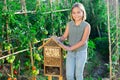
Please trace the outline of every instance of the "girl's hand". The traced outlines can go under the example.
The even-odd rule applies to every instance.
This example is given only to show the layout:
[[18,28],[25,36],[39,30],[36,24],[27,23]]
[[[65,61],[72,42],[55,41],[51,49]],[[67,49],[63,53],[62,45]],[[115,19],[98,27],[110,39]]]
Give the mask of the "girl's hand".
[[57,37],[57,39],[61,42],[62,42],[61,37]]
[[62,36],[61,37],[57,37],[60,42],[62,42],[66,39]]
[[67,46],[64,46],[64,47],[67,51],[71,51],[71,47]]

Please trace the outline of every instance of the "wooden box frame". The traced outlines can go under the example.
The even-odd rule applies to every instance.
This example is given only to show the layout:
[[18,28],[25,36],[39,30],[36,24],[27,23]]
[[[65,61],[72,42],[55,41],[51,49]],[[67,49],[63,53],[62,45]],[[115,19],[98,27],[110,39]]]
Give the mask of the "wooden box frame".
[[[62,48],[57,46],[53,47],[55,46],[44,46],[44,75],[47,76],[62,76],[62,67],[63,61],[62,52]],[[58,68],[59,72],[59,74],[58,74],[50,73],[52,74],[47,73],[47,69],[46,71],[47,67],[52,68],[50,69],[54,68]],[[49,60],[50,60],[50,61],[49,62]]]

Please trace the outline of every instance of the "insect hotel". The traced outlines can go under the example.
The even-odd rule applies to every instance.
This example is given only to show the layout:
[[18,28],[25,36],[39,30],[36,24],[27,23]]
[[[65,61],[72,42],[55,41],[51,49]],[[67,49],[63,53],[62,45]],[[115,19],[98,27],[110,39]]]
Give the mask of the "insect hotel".
[[52,76],[57,77],[59,77],[59,80],[63,80],[62,73],[63,67],[62,69],[63,64],[63,60],[62,51],[64,49],[63,46],[64,46],[56,37],[52,37],[48,39],[43,41],[43,45],[38,48],[39,49],[44,48],[44,75],[47,76],[48,76],[48,80],[52,80]]

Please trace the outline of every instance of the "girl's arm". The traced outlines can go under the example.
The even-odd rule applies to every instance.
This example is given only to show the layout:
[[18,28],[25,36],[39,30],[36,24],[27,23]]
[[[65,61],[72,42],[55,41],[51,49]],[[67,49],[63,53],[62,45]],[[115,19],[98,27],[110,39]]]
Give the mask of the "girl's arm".
[[[85,28],[85,30],[83,34],[82,40],[77,43],[76,44],[71,46],[71,47],[66,46],[66,48],[65,46],[66,50],[74,50],[84,45],[88,38],[90,33],[90,28],[91,30],[90,25],[87,25]],[[79,35],[79,34],[78,33],[78,35]]]
[[69,29],[68,24],[67,24],[64,34],[60,37],[60,41],[64,41],[68,36],[69,32]]

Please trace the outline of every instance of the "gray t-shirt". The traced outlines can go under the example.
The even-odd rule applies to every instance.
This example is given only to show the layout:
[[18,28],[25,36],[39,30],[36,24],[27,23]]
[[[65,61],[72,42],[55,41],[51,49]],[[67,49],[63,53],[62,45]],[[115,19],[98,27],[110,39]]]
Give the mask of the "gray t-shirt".
[[[71,22],[68,22],[69,32],[69,36],[68,40],[69,38],[69,43],[71,46],[77,43],[82,39],[85,28],[89,23],[85,22],[87,21],[82,21],[81,24],[77,25],[76,26],[74,21],[70,21]],[[78,50],[81,51],[87,50],[87,45],[88,47],[87,40],[86,43],[84,45],[74,51]]]

